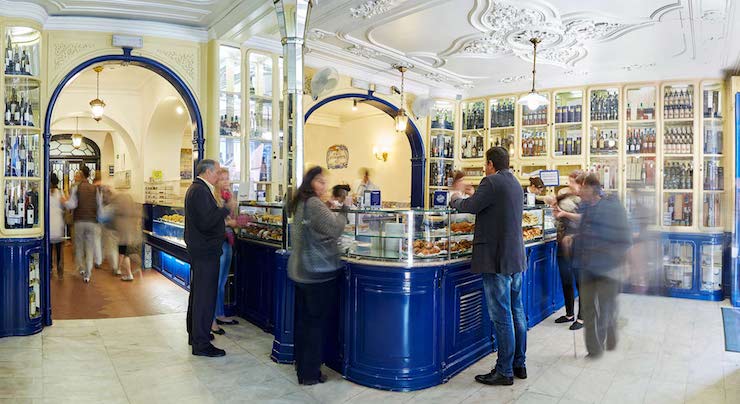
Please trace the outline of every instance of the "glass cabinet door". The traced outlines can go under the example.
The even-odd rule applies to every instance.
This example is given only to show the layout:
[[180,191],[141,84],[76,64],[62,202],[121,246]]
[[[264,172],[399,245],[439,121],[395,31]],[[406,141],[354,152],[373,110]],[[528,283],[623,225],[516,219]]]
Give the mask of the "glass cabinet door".
[[693,283],[694,251],[693,243],[681,241],[673,241],[669,240],[663,242],[663,265],[665,277],[665,287],[688,290],[693,288]]
[[41,33],[31,28],[19,27],[8,27],[5,33],[4,49],[6,58],[4,76],[5,91],[4,134],[0,140],[4,150],[3,157],[4,230],[40,229],[40,218],[42,210],[40,195],[43,171],[43,165],[41,151],[41,81],[38,77]]
[[619,89],[615,88],[608,88],[604,89],[595,89],[590,92],[590,119],[592,122],[603,121],[615,121],[619,119]]
[[667,85],[663,87],[663,117],[664,121],[692,120],[694,116],[694,86],[691,84],[674,84],[672,85]]
[[656,88],[651,86],[644,87],[626,89],[626,100],[625,119],[627,122],[640,121],[654,121],[656,118],[655,112],[656,106]]
[[485,138],[486,134],[485,129],[485,101],[482,100],[478,101],[468,102],[462,104],[462,127],[460,145],[460,158],[464,160],[479,159],[483,159],[485,152]]
[[241,78],[241,49],[225,46],[220,46],[219,51],[219,114],[220,118],[219,131],[220,142],[219,159],[220,165],[228,169],[231,181],[238,183],[241,179],[241,119],[242,110],[241,93],[242,89]]
[[657,195],[656,178],[658,172],[658,168],[655,157],[649,157],[627,156],[625,163],[625,174],[626,188],[625,203],[628,215],[633,224],[640,226],[649,225],[657,225],[656,214]]
[[580,156],[583,152],[582,147],[583,123],[582,125],[583,97],[583,91],[579,90],[575,91],[561,91],[554,94],[555,103],[554,116],[554,127],[555,135],[553,147],[553,155],[557,157],[560,156]]
[[455,103],[451,101],[441,100],[437,100],[434,104],[431,115],[430,130],[430,136],[428,145],[429,151],[429,186],[432,194],[434,189],[445,188],[451,185],[454,161],[455,157],[454,153],[455,149],[454,113]]
[[723,135],[722,101],[724,97],[722,83],[702,83],[702,96],[701,100],[702,118],[701,124],[703,133],[702,150],[702,181],[701,191],[702,195],[701,218],[701,226],[706,229],[716,229],[721,230],[725,224],[723,218],[724,210],[725,200],[726,195],[725,188],[725,165]]
[[515,127],[516,97],[502,97],[489,99],[489,105],[490,127],[487,148],[494,147],[505,147],[510,153],[514,153],[515,141]]
[[248,55],[249,77],[249,163],[251,191],[256,193],[255,198],[265,197],[269,199],[268,190],[272,178],[273,132],[273,56],[252,52]]
[[707,243],[701,245],[701,288],[702,291],[712,292],[722,290],[722,245],[716,244],[705,244]]

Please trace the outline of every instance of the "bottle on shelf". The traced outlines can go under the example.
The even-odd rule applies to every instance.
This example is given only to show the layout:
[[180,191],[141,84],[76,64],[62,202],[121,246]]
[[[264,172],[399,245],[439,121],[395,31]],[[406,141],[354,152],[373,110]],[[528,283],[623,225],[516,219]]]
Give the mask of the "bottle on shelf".
[[693,163],[687,162],[680,163],[676,161],[671,162],[667,161],[664,164],[664,171],[663,184],[665,189],[673,189],[671,190],[680,189],[693,189]]
[[616,92],[604,90],[597,90],[592,93],[591,98],[591,120],[595,121],[614,120],[618,119],[618,96]]
[[666,226],[692,226],[692,214],[693,210],[692,195],[691,193],[679,193],[677,194],[671,194],[665,199],[664,206],[664,217],[663,224]]
[[665,89],[664,96],[664,119],[686,119],[693,118],[693,89],[691,85],[685,89],[681,88],[680,89],[669,87]]
[[708,227],[721,227],[721,205],[722,195],[714,193],[704,194],[703,206],[703,210],[704,214],[703,219],[703,226]]
[[722,154],[723,144],[723,131],[721,126],[706,126],[704,132],[704,154]]

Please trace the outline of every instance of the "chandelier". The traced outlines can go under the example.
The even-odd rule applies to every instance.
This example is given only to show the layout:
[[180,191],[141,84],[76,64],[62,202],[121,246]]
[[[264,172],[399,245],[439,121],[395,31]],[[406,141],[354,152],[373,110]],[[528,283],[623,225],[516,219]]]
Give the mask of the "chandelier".
[[408,123],[408,116],[404,108],[405,104],[404,88],[405,72],[409,69],[405,66],[400,64],[394,64],[393,67],[398,70],[401,74],[401,86],[400,90],[401,100],[400,108],[399,108],[395,117],[395,130],[400,133],[403,132],[405,133]]
[[536,61],[537,46],[541,41],[541,39],[535,37],[530,39],[533,46],[533,51],[532,90],[526,95],[520,98],[517,103],[521,105],[526,105],[530,110],[534,110],[542,106],[549,104],[549,100],[545,97],[537,93],[535,89]]
[[83,137],[81,133],[79,131],[79,117],[75,117],[76,121],[76,131],[72,136],[72,144],[75,149],[79,148],[81,146]]
[[103,66],[98,66],[93,69],[97,73],[96,86],[96,98],[89,102],[90,105],[93,119],[99,122],[102,118],[104,113],[106,104],[100,99],[99,94],[99,77],[100,73],[103,69]]

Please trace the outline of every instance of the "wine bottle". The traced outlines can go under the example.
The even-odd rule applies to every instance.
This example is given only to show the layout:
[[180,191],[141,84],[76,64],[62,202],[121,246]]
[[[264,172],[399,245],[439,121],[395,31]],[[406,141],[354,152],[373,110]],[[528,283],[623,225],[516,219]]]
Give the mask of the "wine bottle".
[[29,196],[26,197],[27,202],[27,206],[25,208],[26,214],[25,218],[26,222],[26,226],[24,227],[30,228],[34,226],[35,220],[35,207],[29,195]]

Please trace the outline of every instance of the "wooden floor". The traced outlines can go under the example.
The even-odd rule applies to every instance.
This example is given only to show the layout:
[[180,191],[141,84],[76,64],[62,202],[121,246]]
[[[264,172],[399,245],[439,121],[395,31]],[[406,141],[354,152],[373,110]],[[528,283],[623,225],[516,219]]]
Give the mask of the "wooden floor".
[[51,276],[51,291],[52,319],[95,319],[143,316],[186,312],[187,306],[188,292],[176,285],[155,270],[135,271],[133,282],[122,282],[118,276],[114,276],[108,263],[104,262],[101,269],[94,269],[89,285],[84,283],[74,264],[73,246],[70,242],[64,249],[64,280],[59,280],[56,271]]

